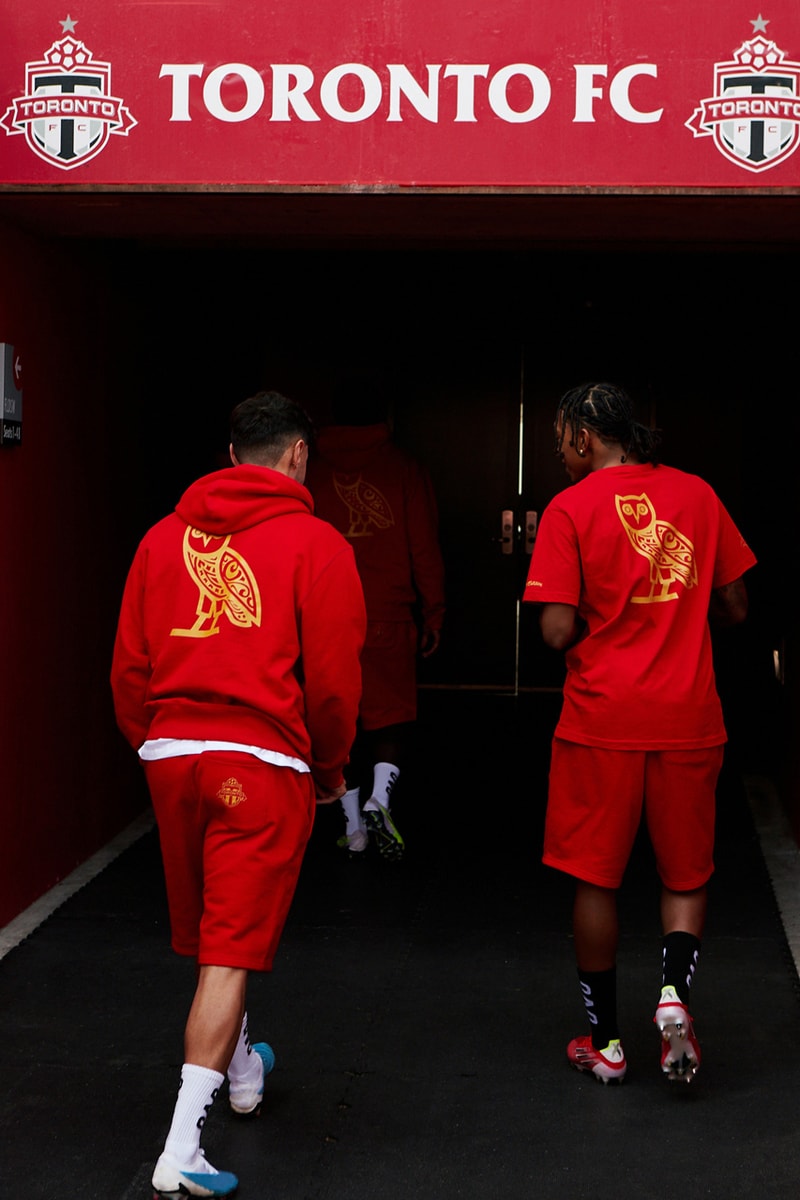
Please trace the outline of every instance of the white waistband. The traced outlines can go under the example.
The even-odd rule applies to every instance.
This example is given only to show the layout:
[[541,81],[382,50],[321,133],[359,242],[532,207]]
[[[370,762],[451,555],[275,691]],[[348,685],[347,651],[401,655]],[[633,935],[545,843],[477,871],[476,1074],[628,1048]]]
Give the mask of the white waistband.
[[203,753],[209,751],[232,751],[250,754],[265,762],[284,767],[288,767],[302,773],[310,773],[310,768],[303,760],[264,748],[227,741],[160,738],[146,741],[140,748],[138,752],[140,759],[148,761]]

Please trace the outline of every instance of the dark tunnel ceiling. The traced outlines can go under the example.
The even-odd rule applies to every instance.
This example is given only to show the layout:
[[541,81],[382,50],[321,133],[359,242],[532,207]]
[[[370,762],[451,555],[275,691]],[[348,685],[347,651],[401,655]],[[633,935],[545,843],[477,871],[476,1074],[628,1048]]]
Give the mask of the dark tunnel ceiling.
[[800,233],[800,193],[560,193],[421,191],[240,190],[208,191],[13,190],[0,189],[0,221],[37,237],[132,240],[148,244],[231,244],[281,248],[415,248],[520,250],[542,248],[686,248],[737,250],[797,250]]

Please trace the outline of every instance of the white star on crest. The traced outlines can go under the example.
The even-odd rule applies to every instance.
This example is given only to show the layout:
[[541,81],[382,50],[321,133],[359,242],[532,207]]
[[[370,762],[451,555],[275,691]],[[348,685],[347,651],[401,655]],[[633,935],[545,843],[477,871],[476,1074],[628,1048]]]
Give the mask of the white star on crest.
[[759,12],[758,18],[749,22],[752,24],[754,33],[758,32],[767,33],[767,25],[770,23],[768,19],[764,19]]
[[71,18],[72,17],[68,14],[65,20],[59,21],[62,26],[62,32],[66,33],[69,32],[74,32],[77,21]]

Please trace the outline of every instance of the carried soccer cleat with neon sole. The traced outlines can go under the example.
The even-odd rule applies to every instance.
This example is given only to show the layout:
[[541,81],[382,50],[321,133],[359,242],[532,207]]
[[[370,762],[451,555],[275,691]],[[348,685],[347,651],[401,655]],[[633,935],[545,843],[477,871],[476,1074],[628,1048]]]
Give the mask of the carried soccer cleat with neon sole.
[[218,1171],[205,1160],[204,1152],[200,1150],[194,1162],[187,1166],[182,1166],[170,1155],[165,1152],[161,1154],[156,1165],[152,1179],[154,1194],[153,1200],[184,1200],[186,1196],[211,1198],[231,1196],[238,1186],[238,1177],[230,1172]]
[[602,1051],[595,1050],[590,1036],[581,1036],[570,1041],[567,1048],[567,1057],[571,1065],[580,1071],[592,1074],[595,1079],[604,1084],[621,1084],[625,1077],[627,1065],[622,1047],[619,1039],[612,1039]]
[[374,836],[379,853],[382,857],[392,860],[398,860],[402,857],[405,847],[404,841],[393,821],[389,810],[378,804],[378,810],[364,808],[363,813],[368,831]]
[[672,985],[662,988],[661,997],[656,1009],[654,1020],[659,1029],[662,1039],[661,1068],[667,1079],[673,1082],[691,1082],[697,1073],[701,1060],[700,1046],[694,1034],[692,1019],[686,1006],[680,999]]
[[265,1042],[252,1044],[252,1050],[261,1060],[263,1071],[260,1088],[241,1088],[229,1087],[229,1103],[233,1112],[240,1116],[259,1116],[264,1089],[264,1081],[275,1065],[275,1056],[271,1047]]

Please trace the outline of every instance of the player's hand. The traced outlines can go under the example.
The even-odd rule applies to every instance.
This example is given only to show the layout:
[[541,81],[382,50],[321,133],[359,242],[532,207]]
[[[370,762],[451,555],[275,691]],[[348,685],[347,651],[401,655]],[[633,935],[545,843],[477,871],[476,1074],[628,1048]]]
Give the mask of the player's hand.
[[346,791],[346,784],[344,783],[332,790],[324,789],[318,783],[316,786],[316,803],[320,805],[333,803],[344,795]]
[[420,649],[422,657],[426,658],[436,651],[440,642],[440,631],[425,627],[422,632],[420,642]]

